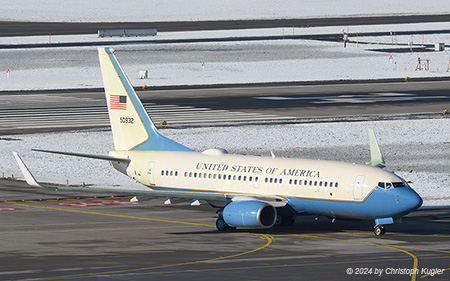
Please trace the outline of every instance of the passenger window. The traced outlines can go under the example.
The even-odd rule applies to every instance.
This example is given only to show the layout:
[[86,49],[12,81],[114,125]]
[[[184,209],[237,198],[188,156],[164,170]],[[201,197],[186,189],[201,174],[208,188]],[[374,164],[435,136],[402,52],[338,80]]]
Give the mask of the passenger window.
[[338,188],[338,182],[335,183],[335,188]]
[[246,176],[243,176],[243,181],[246,181]]
[[282,184],[282,179],[281,180],[280,178],[279,183]]
[[333,186],[333,182],[330,182],[330,188],[334,187]]
[[228,175],[228,180],[231,180],[231,175]]
[[309,185],[312,186],[313,185],[313,181],[309,181]]
[[238,180],[241,181],[241,176],[238,176]]
[[324,187],[327,187],[327,183],[329,182],[324,182]]
[[252,180],[252,176],[250,176],[249,179],[250,183]]
[[175,177],[179,176],[178,175],[178,171],[175,171]]
[[300,186],[302,184],[302,180],[299,180],[298,183]]
[[184,177],[187,177],[187,172],[185,172],[184,175]]
[[314,184],[314,186],[317,186],[317,181],[315,181]]
[[289,184],[292,184],[292,179],[290,179],[289,182]]
[[273,182],[273,178],[270,178],[269,181],[271,184]]
[[258,177],[255,177],[255,182],[258,182]]
[[189,177],[192,177],[192,172],[189,172]]
[[322,181],[320,181],[319,184],[320,188],[322,185]]
[[213,174],[213,179],[216,179],[216,174]]
[[233,175],[233,179],[235,182],[236,178],[236,175]]
[[164,170],[162,170],[161,173],[162,176],[164,176]]
[[275,177],[274,182],[275,183],[277,183],[277,179]]

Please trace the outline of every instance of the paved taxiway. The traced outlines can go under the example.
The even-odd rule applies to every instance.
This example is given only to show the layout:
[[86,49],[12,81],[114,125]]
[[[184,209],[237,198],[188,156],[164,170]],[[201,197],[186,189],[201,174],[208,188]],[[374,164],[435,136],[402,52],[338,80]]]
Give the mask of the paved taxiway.
[[302,19],[250,20],[209,21],[168,22],[136,22],[114,23],[67,23],[57,22],[53,23],[43,22],[22,22],[0,21],[0,36],[17,36],[40,35],[46,35],[50,33],[54,35],[67,34],[77,34],[96,33],[100,29],[149,28],[156,28],[160,31],[181,31],[204,30],[237,29],[282,27],[293,26],[338,26],[380,24],[393,24],[410,23],[433,22],[442,22],[449,21],[450,15],[444,14],[440,15],[408,15],[361,17],[310,18]]
[[[215,217],[214,209],[207,206],[192,207],[187,204],[169,206],[162,204],[163,200],[148,201],[138,205],[123,205],[128,200],[122,198],[81,200],[76,199],[80,194],[55,193],[26,186],[23,182],[0,179],[1,215],[0,235],[2,239],[0,259],[0,280],[131,280],[212,280],[275,280],[415,280],[421,278],[433,280],[448,280],[450,256],[450,212],[422,212],[408,215],[401,224],[390,226],[385,237],[375,237],[372,232],[372,222],[341,221],[331,224],[329,219],[321,218],[316,222],[312,216],[299,217],[293,227],[268,230],[239,230],[235,232],[219,233],[214,229]],[[418,268],[417,274],[392,274],[393,269],[412,270]],[[430,269],[448,270],[433,277],[427,275]],[[361,268],[372,269],[372,273],[361,274]],[[380,277],[375,274],[375,269],[384,270]],[[31,199],[43,201],[26,201]]]
[[[214,126],[232,122],[246,123],[251,122],[308,122],[326,118],[330,120],[367,120],[385,118],[442,118],[442,111],[450,106],[450,80],[433,81],[337,84],[320,85],[278,85],[274,86],[258,85],[244,87],[234,86],[219,88],[157,89],[139,92],[140,97],[156,124],[164,120],[171,126]],[[0,135],[94,128],[108,128],[109,124],[103,91],[73,91],[49,91],[4,93],[0,93]]]

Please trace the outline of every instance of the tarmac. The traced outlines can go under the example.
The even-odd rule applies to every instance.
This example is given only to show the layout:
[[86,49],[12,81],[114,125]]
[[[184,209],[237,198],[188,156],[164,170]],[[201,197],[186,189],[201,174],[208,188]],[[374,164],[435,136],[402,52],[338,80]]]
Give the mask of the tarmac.
[[436,280],[448,280],[450,275],[450,211],[428,211],[418,212],[405,216],[402,223],[388,226],[386,236],[377,237],[372,233],[373,221],[337,220],[333,225],[329,218],[321,217],[317,220],[312,216],[299,216],[294,226],[264,230],[256,229],[239,229],[234,232],[218,232],[215,228],[216,210],[206,205],[194,207],[186,203],[165,206],[162,199],[131,204],[128,197],[114,197],[84,193],[60,193],[27,186],[24,182],[8,179],[0,179],[1,202],[0,206],[1,226],[0,280],[198,280],[228,280],[232,279],[247,280],[413,280],[421,278]]

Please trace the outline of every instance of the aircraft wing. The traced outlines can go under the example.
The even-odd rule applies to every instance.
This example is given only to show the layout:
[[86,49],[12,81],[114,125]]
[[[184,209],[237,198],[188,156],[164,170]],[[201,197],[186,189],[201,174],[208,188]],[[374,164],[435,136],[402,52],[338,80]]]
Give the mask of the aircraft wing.
[[435,205],[433,206],[422,206],[418,209],[413,212],[433,211],[446,210],[450,210],[450,205]]
[[[112,193],[124,195],[135,195],[139,201],[150,200],[156,198],[179,198],[189,200],[200,200],[213,201],[217,204],[225,204],[231,201],[235,201],[256,200],[266,202],[276,207],[282,207],[286,205],[288,201],[284,198],[279,196],[265,196],[261,195],[255,196],[245,194],[233,193],[202,192],[182,191],[170,191],[153,189],[149,187],[145,190],[140,189],[136,190],[104,187],[69,186],[61,185],[47,185],[39,184],[17,152],[12,152],[27,183],[32,186],[57,190],[66,191],[73,191],[99,193]],[[89,155],[83,157],[95,158],[99,157],[91,157]],[[44,151],[53,153],[53,151]],[[106,161],[111,159],[102,159]]]

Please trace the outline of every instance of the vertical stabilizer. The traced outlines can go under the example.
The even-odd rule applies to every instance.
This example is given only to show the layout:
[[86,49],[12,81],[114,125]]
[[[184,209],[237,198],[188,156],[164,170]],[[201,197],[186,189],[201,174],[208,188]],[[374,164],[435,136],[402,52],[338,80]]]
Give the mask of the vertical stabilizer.
[[192,151],[190,149],[161,135],[157,130],[121,67],[114,54],[114,50],[110,48],[99,48],[98,51],[104,86],[107,106],[114,140],[115,150],[136,150],[140,151],[144,150],[159,151]]

